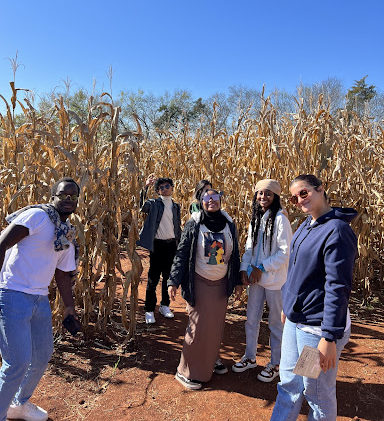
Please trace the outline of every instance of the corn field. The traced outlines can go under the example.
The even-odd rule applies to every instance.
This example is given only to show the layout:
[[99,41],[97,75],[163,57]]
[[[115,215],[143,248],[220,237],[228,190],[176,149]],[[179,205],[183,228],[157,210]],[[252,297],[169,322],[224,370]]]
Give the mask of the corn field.
[[[147,139],[143,137],[139,122],[134,132],[122,132],[118,123],[120,108],[113,105],[112,98],[107,94],[102,95],[106,102],[96,102],[89,97],[88,117],[85,121],[66,107],[63,100],[58,100],[49,118],[39,115],[27,98],[19,99],[23,94],[11,82],[12,95],[9,101],[0,94],[6,110],[0,117],[0,222],[3,229],[6,215],[27,204],[50,201],[50,185],[63,176],[70,176],[79,181],[81,192],[77,213],[71,217],[78,230],[80,249],[80,266],[75,288],[76,303],[80,311],[85,330],[91,320],[99,331],[105,331],[108,325],[127,333],[126,340],[134,338],[136,333],[137,294],[142,268],[140,258],[135,249],[140,220],[138,204],[140,190],[149,174],[171,177],[175,182],[174,199],[181,204],[183,223],[188,219],[188,209],[196,183],[201,179],[210,179],[216,189],[224,191],[223,206],[237,223],[242,248],[245,242],[255,184],[260,178],[277,178],[282,184],[282,203],[287,209],[294,230],[304,216],[288,203],[290,181],[301,173],[313,173],[322,179],[333,206],[355,207],[359,213],[352,226],[358,237],[359,257],[356,263],[354,287],[362,301],[366,301],[383,287],[384,261],[382,254],[384,247],[384,129],[367,118],[361,119],[344,110],[332,116],[319,99],[317,111],[307,115],[299,100],[296,114],[279,118],[268,97],[263,99],[258,119],[249,119],[247,110],[240,114],[231,134],[224,130],[218,130],[216,124],[217,105],[213,104],[209,131],[190,132],[187,125],[174,132],[163,133],[157,138]],[[59,327],[62,304],[53,285],[51,291],[54,322]],[[25,122],[16,127],[15,110],[24,112]],[[122,259],[129,259],[131,269],[124,271],[121,263]],[[121,323],[116,323],[116,314],[121,314]]]

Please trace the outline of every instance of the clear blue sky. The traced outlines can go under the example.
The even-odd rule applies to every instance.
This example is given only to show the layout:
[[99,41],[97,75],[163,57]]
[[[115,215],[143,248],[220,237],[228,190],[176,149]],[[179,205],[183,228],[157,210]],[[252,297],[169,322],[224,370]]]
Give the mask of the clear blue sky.
[[159,94],[177,89],[188,89],[196,96],[206,97],[218,91],[225,91],[229,86],[238,84],[259,89],[264,83],[268,90],[279,88],[292,92],[299,83],[311,83],[337,76],[347,88],[356,80],[368,74],[367,82],[384,91],[384,0],[378,0],[300,0],[140,0],[135,1],[125,0],[94,1],[82,0],[1,0],[0,13],[0,93],[10,98],[8,83],[13,77],[8,57],[14,57],[17,49],[21,64],[16,76],[16,85],[21,88],[30,88],[41,94],[57,87],[63,91],[62,80],[68,77],[72,82],[73,89],[83,87],[91,91],[93,79],[97,81],[96,90],[109,89],[107,70],[110,65],[113,69],[113,91],[114,97],[122,90],[142,90]]

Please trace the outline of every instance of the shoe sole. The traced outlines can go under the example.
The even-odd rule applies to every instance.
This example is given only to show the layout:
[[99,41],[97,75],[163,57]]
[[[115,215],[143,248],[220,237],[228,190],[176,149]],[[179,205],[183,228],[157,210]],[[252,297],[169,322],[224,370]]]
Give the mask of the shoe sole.
[[222,375],[228,373],[228,369],[226,367],[225,369],[219,370],[214,369],[214,373],[220,375]]
[[170,316],[171,315],[165,315],[160,312],[160,314],[164,317],[169,319],[174,318],[174,315]]
[[192,390],[198,390],[202,388],[202,385],[190,385],[185,383],[181,378],[177,376],[177,374],[174,376],[176,380],[186,388]]
[[255,364],[249,365],[245,367],[238,367],[232,366],[232,371],[238,373],[240,373],[250,369],[256,368],[257,366],[256,362]]
[[259,374],[258,373],[257,379],[262,382],[269,383],[273,381],[280,376],[279,375],[279,374],[271,378],[266,377],[262,376]]

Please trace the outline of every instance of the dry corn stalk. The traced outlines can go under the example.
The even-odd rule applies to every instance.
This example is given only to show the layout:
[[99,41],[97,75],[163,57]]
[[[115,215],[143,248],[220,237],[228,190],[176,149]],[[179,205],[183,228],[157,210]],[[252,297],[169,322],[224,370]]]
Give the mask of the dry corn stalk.
[[[77,306],[81,307],[84,326],[94,321],[99,329],[104,330],[115,311],[121,310],[123,327],[129,332],[128,339],[134,338],[136,330],[137,288],[142,269],[140,259],[135,250],[137,235],[138,195],[143,182],[150,173],[172,177],[175,182],[175,200],[182,204],[183,223],[189,218],[188,209],[196,182],[204,178],[210,179],[215,187],[225,192],[223,205],[237,223],[242,247],[245,241],[255,183],[261,178],[275,178],[281,181],[283,189],[282,201],[289,211],[292,224],[295,229],[303,216],[286,201],[290,181],[300,173],[314,173],[323,180],[333,204],[354,207],[360,213],[352,225],[357,234],[360,255],[355,270],[355,288],[361,290],[363,299],[370,296],[372,288],[381,288],[384,271],[384,177],[382,164],[384,156],[384,129],[343,111],[338,115],[330,115],[320,101],[316,112],[307,115],[300,104],[296,115],[277,119],[275,110],[269,99],[265,99],[257,119],[249,119],[246,112],[241,115],[232,134],[216,129],[217,104],[214,103],[209,135],[203,136],[201,130],[191,134],[186,127],[179,131],[162,133],[161,139],[143,139],[139,124],[136,132],[119,132],[117,123],[120,110],[110,102],[96,103],[90,96],[88,118],[83,122],[79,116],[65,107],[63,100],[58,101],[50,119],[41,117],[27,100],[18,102],[17,91],[13,86],[11,105],[1,96],[6,108],[5,114],[0,116],[0,184],[2,191],[0,198],[0,214],[2,222],[6,214],[29,203],[49,201],[49,186],[64,174],[78,179],[82,190],[78,211],[72,220],[78,227],[81,256],[79,276],[75,289]],[[14,117],[15,104],[20,104],[26,122],[17,128]],[[52,287],[56,325],[61,310],[59,298]],[[132,264],[127,273],[120,264],[123,250]],[[122,278],[122,299],[118,294]],[[126,310],[129,294],[129,312]]]

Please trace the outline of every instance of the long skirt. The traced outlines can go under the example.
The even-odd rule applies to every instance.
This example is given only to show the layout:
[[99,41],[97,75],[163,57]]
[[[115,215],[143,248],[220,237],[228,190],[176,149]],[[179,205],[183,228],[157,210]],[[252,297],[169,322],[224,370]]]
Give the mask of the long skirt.
[[227,280],[227,276],[217,281],[211,281],[195,273],[195,306],[186,305],[189,318],[186,330],[180,362],[177,371],[188,379],[204,382],[209,381],[212,376],[215,362],[218,357],[223,334],[228,299],[226,291]]

